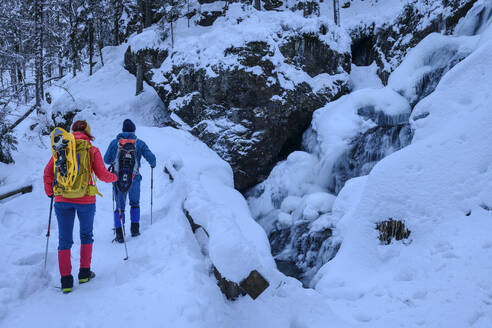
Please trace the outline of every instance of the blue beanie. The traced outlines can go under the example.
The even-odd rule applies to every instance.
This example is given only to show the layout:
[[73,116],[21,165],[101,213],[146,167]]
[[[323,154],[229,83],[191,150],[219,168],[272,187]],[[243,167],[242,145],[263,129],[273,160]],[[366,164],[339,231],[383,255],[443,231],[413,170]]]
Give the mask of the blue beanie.
[[129,119],[125,119],[123,123],[123,132],[135,132],[136,128],[135,124]]

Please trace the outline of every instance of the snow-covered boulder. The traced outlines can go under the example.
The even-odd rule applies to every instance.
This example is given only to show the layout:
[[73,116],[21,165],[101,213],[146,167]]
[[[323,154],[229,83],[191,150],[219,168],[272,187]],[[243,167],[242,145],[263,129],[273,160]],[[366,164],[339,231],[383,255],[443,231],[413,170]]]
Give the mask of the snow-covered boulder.
[[467,15],[460,20],[454,31],[454,34],[459,36],[466,35],[470,36],[475,35],[482,34],[492,21],[492,3],[487,0],[478,0],[473,7],[467,14]]
[[478,41],[478,37],[461,37],[447,36],[437,33],[433,33],[420,42],[415,48],[411,49],[401,64],[389,77],[388,85],[407,99],[413,107],[423,98],[432,93],[443,75],[472,52],[476,46]]

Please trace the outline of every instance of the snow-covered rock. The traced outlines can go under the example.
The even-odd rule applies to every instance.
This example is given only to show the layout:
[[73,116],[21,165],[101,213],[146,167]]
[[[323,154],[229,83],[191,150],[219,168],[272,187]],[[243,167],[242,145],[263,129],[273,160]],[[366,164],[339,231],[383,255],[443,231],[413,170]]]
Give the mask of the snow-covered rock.
[[[451,34],[460,18],[464,17],[477,0],[443,0],[429,1],[425,0],[381,1],[369,0],[362,4],[355,0],[355,7],[347,9],[346,24],[350,31],[353,40],[352,47],[353,61],[359,65],[369,65],[375,60],[379,68],[377,73],[385,85],[388,81],[388,77],[391,73],[403,60],[407,54],[408,50],[414,47],[428,35],[434,32]],[[355,17],[349,16],[352,11]],[[384,11],[385,13],[376,12],[377,10]]]
[[[235,184],[238,189],[244,190],[263,180],[277,162],[299,146],[302,134],[309,124],[313,111],[350,90],[348,74],[351,68],[350,39],[345,32],[328,19],[319,17],[306,17],[289,11],[273,12],[259,12],[250,7],[235,3],[229,6],[225,15],[218,18],[211,27],[187,26],[185,20],[180,20],[176,23],[175,32],[182,37],[176,40],[174,48],[170,47],[169,38],[156,43],[161,31],[154,29],[154,36],[144,36],[148,43],[142,42],[142,36],[136,36],[130,40],[131,52],[127,54],[126,67],[135,75],[138,61],[143,63],[145,80],[155,88],[178,126],[188,130],[202,140],[232,166],[235,177]],[[159,62],[155,63],[154,58],[160,58]]]
[[467,15],[460,20],[454,31],[454,34],[459,36],[466,35],[470,36],[480,34],[484,32],[486,28],[490,25],[492,18],[492,2],[485,0],[478,0],[473,7],[467,14]]
[[415,48],[411,49],[401,64],[390,76],[388,81],[388,85],[406,98],[410,103],[413,108],[419,101],[434,91],[442,76],[454,66],[469,55],[477,45],[478,37],[456,37],[433,33],[420,42]]

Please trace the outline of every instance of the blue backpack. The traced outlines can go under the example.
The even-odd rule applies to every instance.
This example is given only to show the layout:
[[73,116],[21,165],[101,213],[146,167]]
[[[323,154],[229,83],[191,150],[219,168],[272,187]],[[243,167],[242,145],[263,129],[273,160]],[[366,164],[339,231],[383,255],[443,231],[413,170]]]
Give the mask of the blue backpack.
[[115,168],[116,173],[118,177],[116,184],[117,189],[121,192],[126,193],[130,188],[133,180],[135,176],[138,172],[138,166],[136,158],[136,139],[118,139],[118,149],[116,157]]

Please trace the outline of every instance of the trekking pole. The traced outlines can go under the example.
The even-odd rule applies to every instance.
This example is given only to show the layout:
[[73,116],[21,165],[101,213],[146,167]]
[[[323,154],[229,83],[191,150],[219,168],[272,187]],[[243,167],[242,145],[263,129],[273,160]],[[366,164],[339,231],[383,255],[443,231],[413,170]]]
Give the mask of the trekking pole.
[[113,185],[112,190],[112,203],[113,211],[112,213],[116,212],[115,211],[115,195],[114,188],[115,188]]
[[155,169],[151,167],[151,224],[152,226],[153,214],[153,169]]
[[44,270],[46,270],[47,260],[48,248],[50,233],[51,222],[53,205],[54,199],[54,195],[52,195],[51,198],[50,208],[49,217],[48,227],[46,237],[47,238],[46,243],[45,255],[44,264]]
[[[112,186],[112,200],[113,214],[115,211],[115,193],[114,191],[115,187],[115,183],[113,183]],[[108,169],[109,172],[114,173],[114,167],[112,164]]]
[[125,231],[123,219],[120,203],[118,195],[117,194],[118,200],[118,208],[120,221],[122,229],[122,233],[125,250],[126,257],[122,260],[128,260],[128,253],[127,248],[125,235]]

